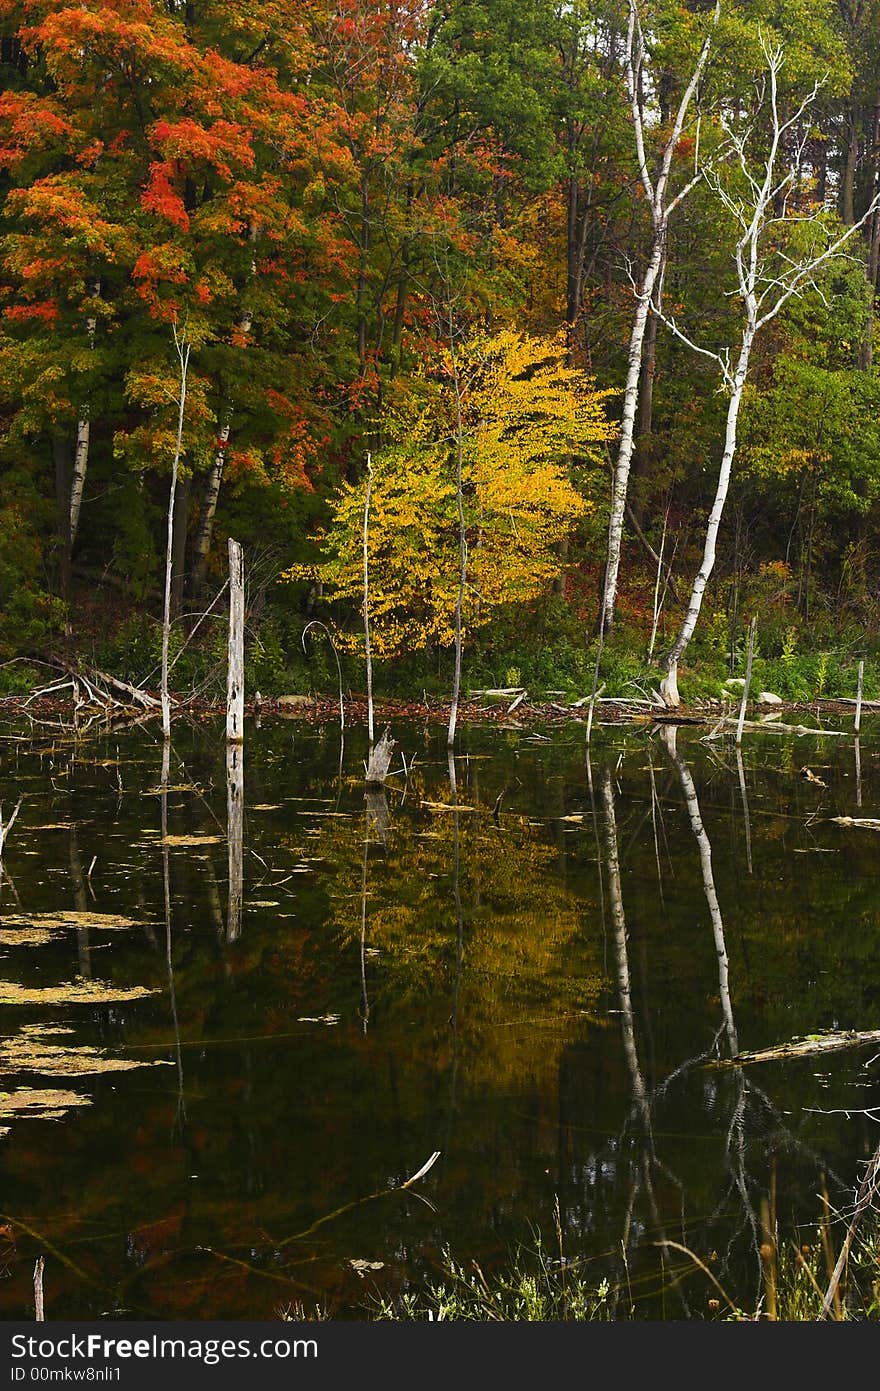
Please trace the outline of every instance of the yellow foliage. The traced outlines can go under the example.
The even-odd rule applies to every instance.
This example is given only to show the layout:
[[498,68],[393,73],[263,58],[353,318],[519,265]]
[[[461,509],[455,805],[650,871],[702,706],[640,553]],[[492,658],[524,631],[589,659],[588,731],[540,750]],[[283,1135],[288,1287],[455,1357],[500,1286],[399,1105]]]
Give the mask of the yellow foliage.
[[[371,637],[378,656],[433,644],[452,645],[459,570],[458,523],[455,477],[458,440],[457,378],[460,397],[463,499],[469,562],[462,621],[466,632],[486,622],[500,605],[525,602],[537,596],[559,571],[556,548],[574,522],[593,506],[570,482],[569,460],[592,461],[596,445],[613,437],[615,428],[604,416],[608,391],[597,391],[588,375],[567,365],[564,336],[532,337],[506,330],[490,338],[473,341],[453,360],[449,354],[432,392],[383,422],[391,443],[374,458],[368,542]],[[332,522],[322,542],[324,561],[317,567],[294,567],[285,578],[321,577],[329,597],[361,606],[363,574],[362,535],[366,488],[365,480],[338,493]],[[361,636],[337,634],[342,646],[356,647]]]

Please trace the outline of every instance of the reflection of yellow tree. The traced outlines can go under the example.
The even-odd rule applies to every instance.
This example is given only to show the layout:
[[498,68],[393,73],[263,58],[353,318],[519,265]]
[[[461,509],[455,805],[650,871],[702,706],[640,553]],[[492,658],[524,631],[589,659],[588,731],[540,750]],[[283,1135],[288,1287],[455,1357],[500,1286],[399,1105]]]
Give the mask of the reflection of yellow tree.
[[[583,1031],[583,1015],[591,1012],[605,983],[595,949],[595,934],[585,931],[587,907],[558,877],[558,851],[535,837],[527,819],[508,816],[502,836],[486,814],[466,809],[459,815],[460,887],[463,921],[463,945],[458,1000],[459,1056],[468,1058],[468,1077],[478,1085],[491,1079],[495,1087],[551,1074],[558,1065],[558,1046]],[[435,1012],[439,1025],[449,1017],[458,963],[458,929],[453,887],[454,814],[426,810],[393,820],[384,853],[374,844],[369,874],[368,943],[371,965],[370,998],[372,1011]],[[337,893],[331,911],[331,930],[354,964],[360,944],[361,845],[344,822],[328,822],[317,846],[337,867]]]
[[[499,606],[535,598],[559,570],[558,545],[575,521],[593,508],[591,500],[571,485],[568,458],[593,459],[597,445],[613,436],[615,428],[605,418],[606,391],[597,391],[587,375],[567,365],[564,337],[532,338],[508,331],[467,344],[452,369],[425,386],[426,398],[421,404],[410,400],[397,416],[383,421],[388,446],[372,460],[369,547],[371,641],[377,654],[386,655],[434,643],[452,645],[459,575],[457,495],[451,459],[458,434],[455,376],[461,393],[462,479],[468,558],[463,622],[471,629],[489,620]],[[366,483],[342,488],[324,544],[324,562],[316,569],[295,566],[288,578],[318,574],[333,598],[361,603],[363,576],[362,536]],[[361,639],[340,634],[352,646]]]

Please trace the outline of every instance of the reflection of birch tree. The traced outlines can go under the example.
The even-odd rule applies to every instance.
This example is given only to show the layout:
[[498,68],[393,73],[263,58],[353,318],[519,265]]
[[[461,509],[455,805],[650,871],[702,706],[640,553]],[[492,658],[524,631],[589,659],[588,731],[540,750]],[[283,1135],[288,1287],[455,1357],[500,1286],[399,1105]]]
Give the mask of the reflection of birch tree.
[[693,177],[673,195],[670,190],[673,163],[692,103],[697,100],[720,7],[716,5],[710,30],[702,46],[684,90],[661,153],[658,169],[651,171],[648,146],[651,117],[645,108],[645,95],[657,77],[651,73],[638,0],[629,0],[629,18],[624,58],[627,87],[640,174],[652,220],[650,253],[636,290],[636,306],[629,340],[627,373],[609,519],[606,566],[600,625],[604,633],[611,630],[614,620],[628,486],[635,441],[635,425],[646,333],[652,303],[658,303],[667,251],[669,221],[673,212],[697,185],[701,177],[698,163]]
[[166,739],[163,743],[160,804],[163,874],[164,912],[166,936],[166,963],[169,987],[169,993],[175,1041],[178,1084],[177,1120],[182,1123],[186,1118],[180,1032],[176,998],[173,963],[172,922],[167,802],[170,761],[170,744]]
[[449,1155],[451,1148],[451,1132],[455,1111],[459,1048],[459,1005],[463,958],[463,912],[460,885],[460,816],[458,799],[455,760],[452,747],[448,745],[447,758],[450,793],[450,801],[453,807],[453,831],[452,882],[456,921],[456,962],[450,1020],[452,1033],[452,1054],[448,1121],[445,1142],[445,1153]]
[[[748,1175],[746,1159],[749,1133],[764,1133],[762,1153],[768,1153],[767,1124],[771,1122],[776,1142],[798,1152],[816,1171],[817,1184],[822,1171],[827,1168],[826,1161],[796,1137],[785,1123],[772,1099],[752,1080],[748,1080],[740,1066],[725,1070],[734,1087],[734,1102],[728,1127],[726,1148],[732,1184],[741,1199],[744,1217],[743,1224],[728,1242],[728,1259],[743,1225],[749,1230],[757,1264],[756,1304],[760,1297],[764,1279],[761,1248],[766,1239],[776,1242],[776,1232],[765,1230],[766,1224],[756,1211],[754,1198],[760,1193],[760,1185]],[[703,888],[712,925],[717,961],[722,1020],[715,1043],[724,1035],[731,1058],[737,1057],[740,1050],[732,1003],[729,962],[724,933],[724,927],[713,873],[711,844],[702,818],[695,784],[688,765],[677,751],[675,726],[667,726],[662,731],[662,736],[679,777],[692,830],[699,849]]]
[[[703,887],[712,927],[717,963],[722,1019],[721,1033],[725,1035],[731,1059],[740,1052],[731,999],[729,961],[720,906],[714,879],[711,844],[702,819],[696,788],[690,770],[677,751],[675,726],[666,726],[660,733],[678,773],[692,830],[698,846]],[[761,1266],[759,1225],[749,1193],[746,1165],[746,1111],[748,1087],[742,1067],[733,1070],[735,1101],[728,1129],[726,1149],[733,1181],[742,1201],[745,1220],[751,1231],[757,1257],[760,1287]]]
[[228,888],[227,941],[237,940],[241,934],[243,886],[243,821],[244,799],[244,753],[242,744],[227,743],[226,749],[227,771],[227,827],[229,884]]
[[654,1187],[652,1169],[658,1163],[654,1144],[652,1111],[648,1092],[640,1064],[636,1039],[627,943],[627,932],[622,893],[612,775],[607,767],[603,773],[601,790],[604,816],[605,850],[612,939],[615,959],[617,991],[621,1021],[623,1049],[630,1080],[634,1112],[640,1121],[641,1133],[638,1176],[632,1182],[621,1245],[625,1261],[632,1238],[632,1218],[636,1197],[640,1187],[644,1189],[665,1272],[666,1260],[666,1240]]

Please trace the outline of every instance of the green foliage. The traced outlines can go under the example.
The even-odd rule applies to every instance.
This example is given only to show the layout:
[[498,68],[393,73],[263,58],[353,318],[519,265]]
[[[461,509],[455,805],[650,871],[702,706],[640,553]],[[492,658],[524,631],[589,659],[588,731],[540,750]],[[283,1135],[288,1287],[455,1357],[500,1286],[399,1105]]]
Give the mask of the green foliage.
[[0,665],[0,697],[6,697],[27,696],[40,682],[40,674],[37,668],[32,666],[21,660],[12,659]]
[[575,1264],[549,1257],[538,1238],[535,1251],[519,1250],[506,1267],[487,1276],[474,1261],[469,1268],[457,1262],[447,1250],[442,1255],[440,1283],[429,1284],[420,1294],[405,1292],[394,1299],[381,1299],[372,1304],[371,1317],[381,1320],[410,1321],[416,1320],[505,1322],[510,1321],[582,1321],[605,1320],[611,1317],[608,1281],[595,1284],[588,1280]]
[[0,471],[0,593],[2,597],[3,619],[0,625],[0,661],[26,653],[37,654],[61,632],[63,621],[63,605],[49,591],[46,581],[46,558],[40,523],[45,519],[48,509],[36,486],[32,472],[23,467],[14,465]]

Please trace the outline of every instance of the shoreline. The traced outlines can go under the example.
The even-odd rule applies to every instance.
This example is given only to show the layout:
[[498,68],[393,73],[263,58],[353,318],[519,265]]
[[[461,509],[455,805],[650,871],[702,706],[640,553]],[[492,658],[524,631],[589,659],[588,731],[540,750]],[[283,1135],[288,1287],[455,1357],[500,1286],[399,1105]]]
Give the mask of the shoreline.
[[[148,708],[113,698],[75,702],[73,694],[63,699],[56,695],[0,696],[0,714],[39,725],[49,722],[60,732],[85,734],[119,730],[159,720],[160,712],[152,702]],[[589,697],[568,704],[547,700],[530,700],[524,695],[499,700],[473,695],[459,702],[458,721],[462,724],[485,724],[515,730],[535,725],[586,725],[589,714]],[[735,725],[739,702],[704,700],[670,709],[647,701],[602,696],[596,700],[593,725],[603,727],[635,725]],[[748,703],[746,729],[802,733],[831,733],[819,724],[804,724],[804,720],[820,721],[832,715],[848,722],[855,717],[856,700],[845,698],[823,698],[808,702]],[[330,696],[296,694],[246,701],[245,712],[252,719],[304,720],[312,724],[339,724],[339,698]],[[375,725],[407,720],[441,724],[449,721],[450,700],[424,696],[410,701],[397,698],[374,700]],[[225,701],[180,697],[173,699],[172,714],[201,721],[224,717]],[[367,697],[356,695],[344,701],[345,727],[367,724]],[[880,712],[880,702],[863,701],[863,715]],[[854,730],[845,728],[836,734],[854,734]]]

